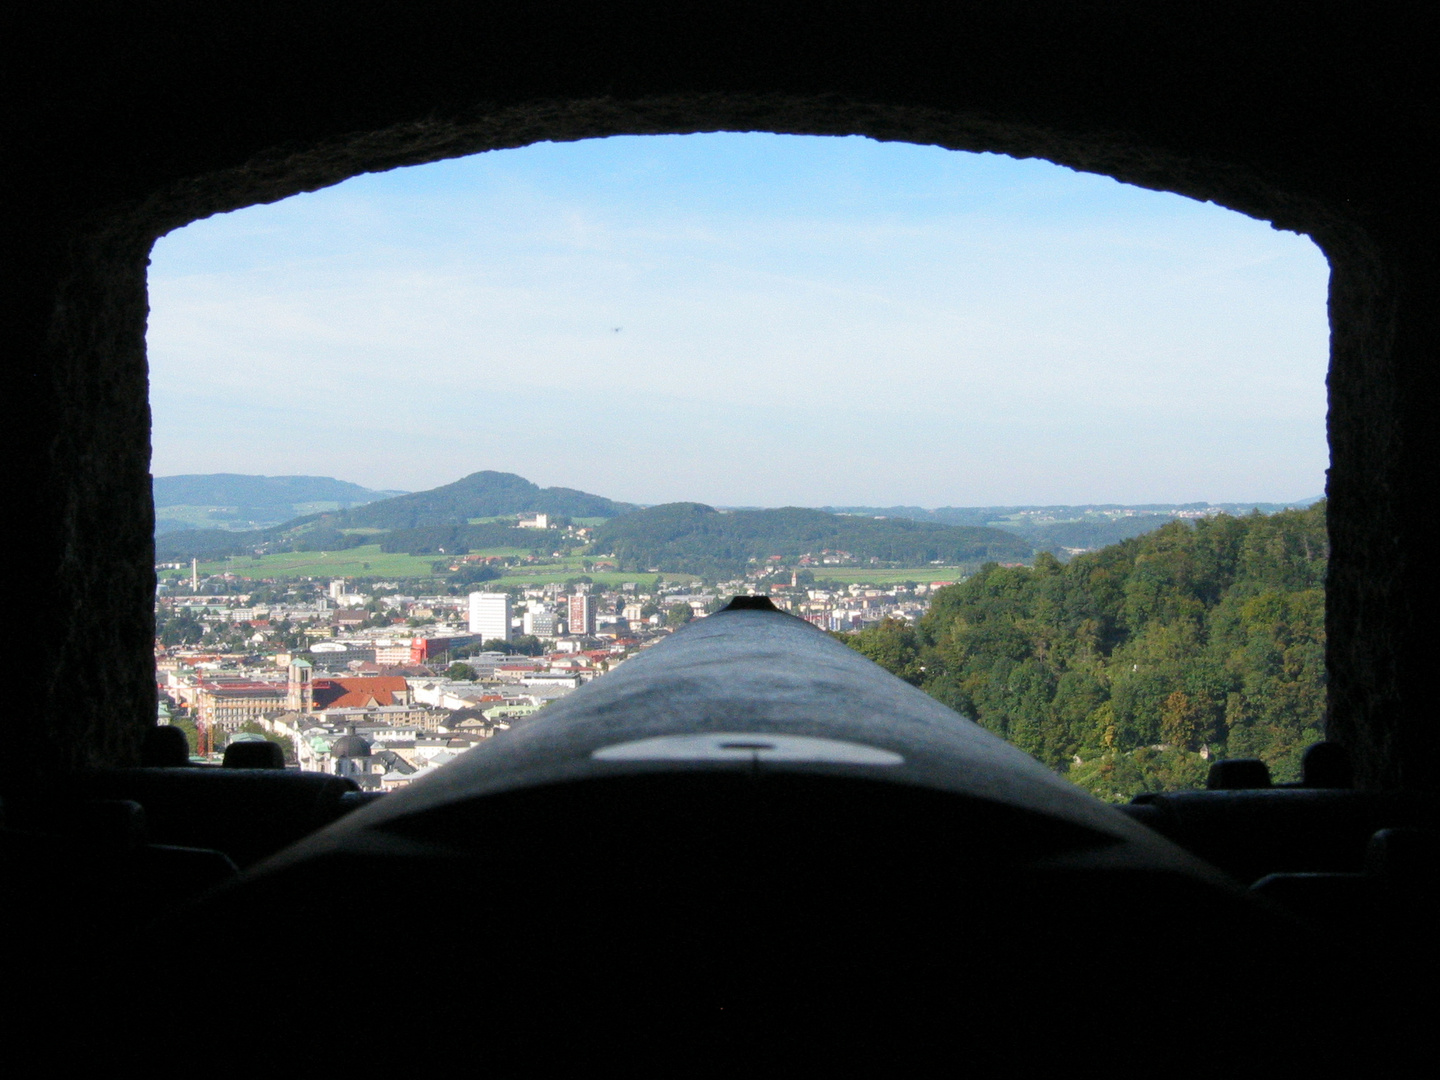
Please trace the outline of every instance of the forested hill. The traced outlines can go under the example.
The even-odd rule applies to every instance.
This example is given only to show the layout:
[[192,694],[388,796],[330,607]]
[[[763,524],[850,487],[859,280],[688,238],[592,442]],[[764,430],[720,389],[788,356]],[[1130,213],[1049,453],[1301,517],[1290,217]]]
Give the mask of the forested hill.
[[490,471],[475,472],[449,485],[370,504],[346,515],[347,526],[392,529],[463,525],[471,519],[517,514],[540,513],[568,517],[612,517],[634,510],[633,506],[581,491],[559,487],[541,488],[519,475]]
[[602,518],[627,513],[633,506],[568,488],[542,488],[515,474],[486,471],[472,474],[454,483],[427,491],[388,498],[362,506],[296,517],[269,528],[240,531],[201,529],[168,532],[156,538],[156,560],[212,559],[254,551],[337,550],[378,542],[384,551],[403,551],[419,554],[443,552],[454,554],[482,547],[531,547],[538,540],[534,531],[512,528],[513,522],[469,524],[470,520],[540,513],[562,518]]
[[1263,757],[1279,779],[1294,779],[1303,747],[1321,737],[1325,704],[1324,581],[1328,555],[1324,502],[1303,510],[1172,523],[1150,534],[1077,557],[1066,565],[1043,553],[1032,568],[988,567],[963,583],[939,591],[917,628],[893,622],[846,637],[850,645],[1105,798],[1118,799],[1141,791],[1200,786],[1214,757]]
[[791,508],[721,512],[698,503],[672,503],[640,510],[609,521],[596,531],[593,551],[613,554],[623,570],[645,570],[650,568],[708,576],[723,576],[742,572],[748,565],[778,556],[788,564],[808,553],[819,556],[822,551],[843,551],[858,560],[913,566],[936,562],[952,565],[1024,560],[1032,556],[1031,546],[1016,536],[991,528],[950,526],[899,519],[877,519],[836,515],[813,509]]

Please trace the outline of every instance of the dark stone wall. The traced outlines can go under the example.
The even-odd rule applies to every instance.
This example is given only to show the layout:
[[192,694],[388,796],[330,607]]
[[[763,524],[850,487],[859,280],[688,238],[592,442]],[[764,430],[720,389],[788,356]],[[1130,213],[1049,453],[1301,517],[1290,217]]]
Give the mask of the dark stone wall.
[[148,413],[143,347],[146,251],[157,235],[209,214],[324,186],[360,172],[548,139],[725,129],[870,136],[1038,157],[1219,203],[1314,236],[1332,260],[1331,729],[1355,750],[1368,784],[1434,787],[1435,725],[1429,720],[1436,592],[1427,502],[1436,492],[1436,223],[1427,168],[1438,117],[1429,68],[1435,42],[1433,8],[1420,4],[1046,0],[1009,4],[965,2],[786,3],[396,2],[338,5],[307,1],[93,5],[61,0],[4,27],[4,289],[13,531],[21,534],[12,656],[35,656],[34,696],[9,713],[0,768],[13,784],[86,763],[127,761],[153,715]]
[[1330,736],[1352,748],[1360,776],[1369,786],[1436,790],[1437,729],[1434,702],[1440,639],[1436,512],[1440,459],[1440,385],[1435,364],[1440,327],[1435,301],[1440,292],[1432,209],[1373,229],[1377,242],[1360,252],[1339,241],[1326,246],[1332,265],[1330,308],[1332,332],[1329,427],[1332,461],[1328,483],[1332,556],[1327,587],[1327,665],[1330,676]]

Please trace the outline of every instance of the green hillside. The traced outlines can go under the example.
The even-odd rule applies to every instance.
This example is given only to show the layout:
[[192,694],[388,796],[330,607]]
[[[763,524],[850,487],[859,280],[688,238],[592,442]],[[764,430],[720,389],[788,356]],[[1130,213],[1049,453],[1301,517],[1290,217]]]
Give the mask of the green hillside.
[[[510,518],[529,513],[545,513],[557,518],[601,520],[632,510],[633,506],[569,488],[542,488],[514,474],[485,471],[429,491],[386,498],[353,508],[325,508],[322,512],[288,516],[283,522],[257,529],[211,528],[157,529],[156,561],[212,560],[232,555],[341,550],[378,542],[385,553],[460,554],[479,548],[512,547],[527,549],[551,546],[555,540],[533,530],[521,530],[506,522],[470,523],[473,519]],[[199,483],[204,477],[186,477],[192,488],[172,484],[166,497],[243,492],[242,480],[316,479],[312,478],[224,478],[209,490]],[[316,487],[314,493],[344,494],[342,490]]]
[[155,537],[155,559],[159,563],[185,561],[195,558],[206,561],[252,552],[256,549],[266,531],[238,532],[216,529],[189,529],[164,533]]
[[1066,548],[1096,549],[1151,532],[1175,520],[1168,515],[1154,514],[1138,514],[1134,516],[1114,518],[1087,519],[1038,524],[1024,524],[1008,523],[995,525],[1026,539],[1037,548],[1059,554]]
[[634,506],[572,489],[556,487],[542,488],[515,474],[482,471],[435,489],[384,500],[350,512],[346,518],[348,525],[396,529],[463,525],[475,518],[537,513],[561,517],[587,517],[610,518],[633,510]]
[[1324,584],[1328,553],[1324,502],[1304,510],[1173,522],[1145,536],[1076,557],[1067,566],[1042,553],[1031,568],[987,567],[961,584],[940,590],[918,628],[892,622],[845,638],[853,647],[1042,760],[1101,797],[1115,800],[1137,792],[1200,786],[1213,757],[1261,757],[1280,779],[1294,779],[1303,747],[1321,737],[1325,704]]
[[1033,552],[1028,542],[992,528],[951,526],[907,520],[840,516],[813,509],[793,508],[721,512],[698,503],[674,503],[640,510],[612,520],[595,530],[594,552],[613,554],[622,570],[644,571],[650,568],[712,576],[733,575],[776,556],[788,564],[807,554],[841,551],[863,562],[875,559],[881,564],[919,567],[934,562],[954,565],[1027,560]]
[[[1035,552],[1098,547],[1152,531],[1172,520],[1170,511],[1204,509],[1205,503],[1176,507],[1077,507],[887,508],[884,514],[839,513],[803,508],[717,510],[698,503],[677,503],[643,509],[570,488],[543,488],[516,474],[484,470],[432,490],[342,506],[338,502],[379,494],[355,485],[318,477],[191,476],[156,479],[157,500],[231,498],[230,518],[242,499],[331,496],[330,503],[265,527],[242,529],[235,519],[212,523],[206,513],[157,532],[156,555],[159,562],[211,561],[233,556],[342,551],[375,544],[383,554],[454,556],[481,550],[512,549],[539,554],[580,549],[578,538],[515,528],[518,515],[540,513],[594,527],[592,554],[613,555],[626,572],[660,571],[714,577],[731,577],[771,559],[791,565],[807,554],[844,552],[837,565],[872,568],[979,567],[983,562],[1027,562]],[[179,508],[193,512],[195,504],[173,503],[156,511],[160,517]]]

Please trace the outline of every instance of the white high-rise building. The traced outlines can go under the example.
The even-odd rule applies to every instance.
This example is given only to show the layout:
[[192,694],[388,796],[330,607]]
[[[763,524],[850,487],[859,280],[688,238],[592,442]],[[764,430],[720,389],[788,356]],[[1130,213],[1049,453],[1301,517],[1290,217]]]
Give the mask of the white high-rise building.
[[511,637],[511,601],[508,593],[494,593],[474,592],[469,595],[469,632],[480,636],[483,641],[498,639],[508,641]]

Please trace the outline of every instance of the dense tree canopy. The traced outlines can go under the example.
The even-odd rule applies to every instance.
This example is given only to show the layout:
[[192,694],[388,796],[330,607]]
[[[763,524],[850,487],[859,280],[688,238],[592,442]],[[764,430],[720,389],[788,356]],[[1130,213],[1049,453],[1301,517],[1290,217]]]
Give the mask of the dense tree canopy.
[[156,636],[158,641],[167,647],[198,644],[204,635],[206,627],[188,611],[183,609],[158,619]]
[[901,519],[884,519],[830,514],[823,511],[791,507],[777,509],[722,512],[698,503],[671,503],[639,510],[611,520],[595,530],[594,550],[613,553],[621,569],[641,571],[651,568],[708,576],[731,575],[771,559],[789,563],[803,555],[840,550],[858,559],[920,567],[931,562],[979,564],[988,559],[1017,561],[1029,558],[1033,550],[1026,541],[997,529],[945,525]]
[[1117,799],[1143,791],[1199,786],[1213,757],[1262,757],[1280,780],[1295,778],[1302,749],[1322,736],[1325,702],[1324,582],[1328,553],[1323,501],[1306,510],[1175,523],[1063,564],[1042,553],[1031,569],[989,565],[962,583],[941,590],[917,628],[893,621],[845,637],[851,646],[1103,797]]
[[455,586],[471,586],[500,579],[503,575],[502,571],[492,566],[483,563],[462,566],[459,570],[449,575],[447,579],[448,584]]

